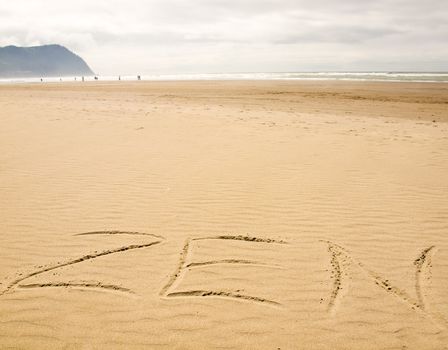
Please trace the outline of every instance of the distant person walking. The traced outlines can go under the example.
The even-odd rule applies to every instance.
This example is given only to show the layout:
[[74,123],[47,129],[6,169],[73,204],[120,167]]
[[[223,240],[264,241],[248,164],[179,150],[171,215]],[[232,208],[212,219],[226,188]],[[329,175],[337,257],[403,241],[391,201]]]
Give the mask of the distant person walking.
[[138,74],[137,78],[140,82],[141,79],[141,76],[139,75]]

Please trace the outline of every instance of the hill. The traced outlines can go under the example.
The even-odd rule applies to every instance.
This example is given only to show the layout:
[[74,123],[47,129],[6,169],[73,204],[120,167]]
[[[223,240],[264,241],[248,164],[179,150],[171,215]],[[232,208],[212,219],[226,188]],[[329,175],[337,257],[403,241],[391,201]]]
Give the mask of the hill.
[[0,47],[0,78],[7,78],[32,77],[57,77],[62,76],[85,75],[85,76],[94,75],[94,73],[83,59],[66,48],[60,45],[43,45],[45,46],[24,47],[10,46]]

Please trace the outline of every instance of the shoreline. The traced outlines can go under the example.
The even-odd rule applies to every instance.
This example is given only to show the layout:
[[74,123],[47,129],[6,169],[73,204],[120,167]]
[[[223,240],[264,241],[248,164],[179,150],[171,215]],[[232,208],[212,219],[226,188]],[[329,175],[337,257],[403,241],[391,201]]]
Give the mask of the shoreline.
[[324,79],[326,78],[318,79],[295,79],[293,78],[289,79],[283,78],[285,79],[152,79],[130,80],[123,79],[120,81],[116,79],[111,79],[87,80],[83,81],[65,80],[59,81],[58,78],[52,78],[46,81],[45,82],[45,77],[43,82],[39,81],[4,81],[0,80],[0,85],[11,85],[22,84],[26,85],[45,84],[78,84],[101,83],[133,83],[174,82],[188,82],[192,83],[209,82],[289,82],[304,83],[308,82],[313,83],[329,83],[333,82],[338,83],[380,83],[403,84],[435,84],[439,85],[448,84],[448,81],[442,81],[430,80],[426,81],[420,80],[379,80],[357,79]]
[[[411,82],[448,83],[448,72],[408,72],[386,71],[369,72],[367,71],[324,71],[320,72],[244,72],[222,73],[198,73],[154,74],[148,73],[122,74],[96,74],[89,76],[84,76],[86,81],[93,81],[98,79],[101,81],[115,81],[119,80],[126,81],[216,81],[224,80],[231,81],[242,81],[240,80],[252,81],[334,81],[395,82]],[[82,75],[65,75],[63,76],[49,76],[45,77],[41,76],[29,77],[6,77],[0,78],[1,82],[39,82],[42,78],[46,82],[57,82],[61,79],[72,81],[77,79],[81,82]]]

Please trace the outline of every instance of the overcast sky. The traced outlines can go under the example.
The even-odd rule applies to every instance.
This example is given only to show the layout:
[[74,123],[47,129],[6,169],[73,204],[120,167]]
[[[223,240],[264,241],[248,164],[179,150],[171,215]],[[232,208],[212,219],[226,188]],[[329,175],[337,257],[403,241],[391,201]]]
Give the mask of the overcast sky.
[[12,45],[27,46],[54,43],[62,44],[83,57],[97,74],[139,74],[162,73],[322,71],[366,70],[435,71],[448,70],[448,0],[146,0],[0,0],[0,46]]

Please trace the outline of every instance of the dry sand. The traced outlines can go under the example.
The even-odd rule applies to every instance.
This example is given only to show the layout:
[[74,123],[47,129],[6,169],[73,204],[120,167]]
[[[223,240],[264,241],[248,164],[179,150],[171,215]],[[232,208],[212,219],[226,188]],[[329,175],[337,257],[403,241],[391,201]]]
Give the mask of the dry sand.
[[0,349],[448,349],[448,84],[289,82],[124,82],[112,83],[2,85],[0,93]]

